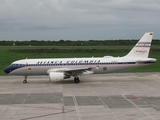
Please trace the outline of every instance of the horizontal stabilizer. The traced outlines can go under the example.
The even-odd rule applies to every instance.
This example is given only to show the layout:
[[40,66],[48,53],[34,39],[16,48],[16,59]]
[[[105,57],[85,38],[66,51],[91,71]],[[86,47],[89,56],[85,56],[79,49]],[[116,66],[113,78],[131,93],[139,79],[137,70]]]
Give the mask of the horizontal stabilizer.
[[136,63],[139,64],[146,64],[155,63],[157,60],[153,58],[149,58],[145,60],[137,60]]

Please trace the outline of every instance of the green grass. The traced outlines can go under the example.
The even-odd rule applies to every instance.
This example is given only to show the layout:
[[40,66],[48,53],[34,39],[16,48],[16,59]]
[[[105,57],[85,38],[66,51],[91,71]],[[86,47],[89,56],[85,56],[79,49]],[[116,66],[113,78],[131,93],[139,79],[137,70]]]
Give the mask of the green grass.
[[[0,75],[5,75],[5,73],[3,71],[4,68],[9,65],[14,61],[21,59],[30,58],[61,58],[82,57],[92,57],[92,56],[96,57],[100,57],[108,55],[111,56],[123,56],[127,54],[132,48],[133,46],[91,46],[0,46]],[[130,72],[160,72],[160,62],[158,61],[157,62],[151,65],[144,67],[136,69],[129,71]],[[155,45],[151,47],[150,57],[153,58],[157,58],[155,59],[160,60],[160,47]],[[49,50],[54,48],[55,49],[59,49],[55,52],[48,52],[49,51],[43,52],[43,49],[45,49]],[[38,49],[42,49],[42,52],[37,51],[35,50],[40,50]],[[31,49],[36,51],[33,51],[35,52],[30,51]],[[110,52],[103,52],[104,50]],[[23,52],[23,50],[26,50],[26,52]]]

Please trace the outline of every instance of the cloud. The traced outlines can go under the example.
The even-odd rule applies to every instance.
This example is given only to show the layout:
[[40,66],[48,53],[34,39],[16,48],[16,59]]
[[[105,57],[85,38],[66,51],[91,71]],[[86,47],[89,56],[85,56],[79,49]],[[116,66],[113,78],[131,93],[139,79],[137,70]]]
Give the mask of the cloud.
[[[130,38],[133,32],[139,37],[139,33],[141,34],[149,30],[154,30],[158,33],[160,22],[160,17],[158,12],[160,9],[160,2],[157,0],[97,0],[0,0],[0,31],[1,31],[0,35],[0,39],[26,39],[26,35],[23,33],[27,33],[30,37],[27,36],[27,39],[36,39],[34,38],[42,39],[40,38],[47,39],[61,39],[63,36],[63,39],[79,39],[79,37],[82,39],[90,39],[86,35],[90,36],[93,35],[95,39],[105,39],[106,37],[110,38],[115,39],[119,37],[126,37]],[[100,33],[105,33],[104,31],[112,33],[108,36],[100,34],[99,30],[104,30]],[[7,32],[11,34],[11,36],[6,37]],[[80,37],[77,33],[82,33]],[[20,36],[16,37],[19,32]],[[42,32],[44,36],[41,34],[37,34]],[[47,35],[47,38],[43,37]],[[136,33],[135,31],[140,31]]]

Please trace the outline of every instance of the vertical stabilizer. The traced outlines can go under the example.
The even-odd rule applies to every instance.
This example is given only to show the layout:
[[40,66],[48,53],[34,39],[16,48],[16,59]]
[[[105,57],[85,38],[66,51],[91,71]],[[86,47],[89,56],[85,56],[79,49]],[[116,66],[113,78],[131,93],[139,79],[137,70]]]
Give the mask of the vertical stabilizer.
[[140,58],[148,58],[149,53],[152,40],[153,34],[153,32],[148,32],[143,35],[143,36],[138,42],[132,49],[125,57]]

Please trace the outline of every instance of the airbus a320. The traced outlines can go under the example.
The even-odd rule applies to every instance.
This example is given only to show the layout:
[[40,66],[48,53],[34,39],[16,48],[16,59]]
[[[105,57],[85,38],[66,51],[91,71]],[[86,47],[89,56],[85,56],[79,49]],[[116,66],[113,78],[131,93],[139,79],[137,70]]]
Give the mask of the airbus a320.
[[153,32],[146,32],[142,37],[132,49],[128,54],[122,57],[117,57],[107,56],[101,57],[81,58],[58,58],[38,59],[26,59],[18,60],[14,62],[10,65],[4,69],[4,72],[10,75],[15,75],[24,76],[24,78],[23,83],[27,83],[27,76],[38,75],[48,75],[50,80],[53,81],[57,81],[66,79],[72,77],[74,77],[74,81],[75,83],[79,83],[80,81],[79,76],[89,74],[104,74],[118,72],[139,67],[148,65],[156,62],[156,58],[148,58],[149,53],[153,35]]

